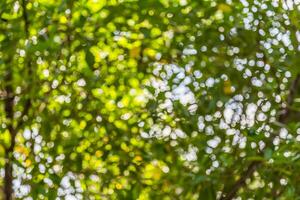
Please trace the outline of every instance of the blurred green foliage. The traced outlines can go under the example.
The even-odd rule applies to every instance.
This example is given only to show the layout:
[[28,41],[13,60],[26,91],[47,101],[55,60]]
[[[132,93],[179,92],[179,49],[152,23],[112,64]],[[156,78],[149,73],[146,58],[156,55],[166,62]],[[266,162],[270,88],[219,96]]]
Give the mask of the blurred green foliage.
[[298,1],[285,1],[177,0],[2,0],[0,4],[0,161],[2,179],[1,186],[5,189],[4,167],[12,164],[14,199],[125,199],[147,200],[158,199],[167,200],[220,199],[228,197],[231,192],[241,199],[299,199],[300,157],[299,90],[298,81],[300,70],[299,51],[300,47],[299,16],[300,5]]

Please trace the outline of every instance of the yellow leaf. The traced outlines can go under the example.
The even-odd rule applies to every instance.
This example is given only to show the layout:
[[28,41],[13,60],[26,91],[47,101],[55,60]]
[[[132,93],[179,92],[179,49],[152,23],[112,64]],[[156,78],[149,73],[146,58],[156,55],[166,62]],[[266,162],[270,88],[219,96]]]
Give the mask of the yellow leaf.
[[119,190],[123,188],[121,184],[120,183],[116,183],[115,187],[117,188],[115,189],[119,189]]
[[85,121],[81,121],[79,125],[79,128],[82,130],[86,127],[87,123]]
[[139,57],[140,52],[140,48],[141,47],[137,46],[130,49],[130,56],[131,58],[135,58]]
[[144,181],[146,182],[144,183],[149,184],[153,184],[153,181],[156,181],[160,179],[162,172],[160,168],[159,167],[152,164],[147,164],[145,168],[143,174],[145,179],[148,179]]
[[150,58],[154,58],[156,54],[156,51],[153,49],[147,48],[144,50],[144,54],[150,57]]
[[99,150],[98,149],[95,153],[96,157],[99,158],[103,155],[103,152]]
[[68,21],[66,17],[65,16],[61,16],[59,19],[60,23],[62,24],[66,24]]
[[143,160],[141,156],[137,155],[139,156],[135,156],[134,161],[138,162]]
[[32,163],[31,160],[27,159],[24,164],[25,167],[29,167],[31,164]]
[[224,85],[223,90],[226,95],[228,95],[232,94],[233,90],[232,89],[231,83],[228,79],[227,81],[224,81]]
[[228,13],[232,11],[232,8],[227,4],[222,3],[218,5],[218,10],[221,10],[223,12]]

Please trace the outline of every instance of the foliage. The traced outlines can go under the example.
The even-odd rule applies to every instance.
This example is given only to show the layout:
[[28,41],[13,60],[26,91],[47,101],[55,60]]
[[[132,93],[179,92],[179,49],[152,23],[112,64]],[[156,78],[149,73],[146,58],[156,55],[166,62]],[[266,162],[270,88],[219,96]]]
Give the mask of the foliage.
[[299,111],[300,70],[299,66],[299,3],[289,0],[260,1],[158,0],[16,0],[0,1],[0,94],[1,98],[0,117],[0,166],[3,171],[3,194],[8,200],[12,199],[10,185],[12,181],[15,199],[165,199],[230,199],[237,197],[244,199],[298,199],[300,195],[299,180],[299,157],[300,125],[298,121]]

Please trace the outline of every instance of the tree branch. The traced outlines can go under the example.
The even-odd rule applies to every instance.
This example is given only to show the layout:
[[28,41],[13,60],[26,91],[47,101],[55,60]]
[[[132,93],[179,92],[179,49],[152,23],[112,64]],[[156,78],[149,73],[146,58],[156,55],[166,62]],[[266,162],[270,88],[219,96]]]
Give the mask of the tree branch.
[[5,80],[6,84],[5,89],[6,95],[7,95],[4,102],[4,107],[7,123],[7,127],[10,135],[11,141],[10,145],[7,147],[5,147],[5,167],[4,188],[5,200],[11,200],[13,191],[12,186],[12,151],[15,145],[15,141],[16,131],[13,125],[14,113],[14,98],[12,82],[13,77],[12,74],[12,69],[8,67],[8,69],[5,76]]
[[[5,77],[6,86],[5,87],[5,94],[6,94],[4,106],[5,113],[7,121],[7,126],[10,136],[10,142],[9,146],[5,148],[5,164],[4,168],[5,172],[4,177],[4,188],[5,200],[13,200],[13,162],[14,158],[13,154],[15,146],[16,140],[16,136],[18,132],[18,128],[20,127],[20,123],[23,123],[22,120],[14,127],[14,100],[15,98],[13,86],[13,71],[11,67],[8,67]],[[29,37],[29,27],[28,16],[26,10],[27,3],[26,0],[22,0],[21,5],[22,3],[23,13],[24,26],[25,36],[27,40]],[[27,115],[29,109],[31,104],[30,98],[28,98],[25,103],[23,111],[22,116]],[[26,66],[28,69],[29,74],[31,77],[32,70],[30,65],[30,61],[31,60],[27,59]]]
[[[23,13],[22,15],[24,23],[24,30],[26,39],[29,39],[29,22],[27,10],[27,0],[22,0],[22,5]],[[21,119],[17,125],[16,130],[20,129],[24,123],[24,121],[23,117],[27,115],[28,114],[32,104],[31,99],[29,96],[25,101],[23,111],[21,115]],[[27,59],[25,66],[28,70],[28,76],[31,80],[32,77],[32,73],[31,60],[28,56]],[[30,91],[29,92],[30,94]]]
[[252,162],[251,162],[247,169],[242,175],[238,181],[234,184],[232,188],[225,196],[221,197],[221,200],[231,200],[235,196],[239,189],[243,187],[245,184],[247,179],[250,178],[257,168],[260,166],[261,162],[262,161],[254,161]]
[[[262,161],[255,161],[251,162],[247,168],[247,169],[237,181],[231,188],[231,190],[227,192],[227,194],[222,195],[220,199],[221,200],[230,200],[234,198],[241,187],[242,188],[245,184],[247,179],[251,177],[256,170],[256,169],[260,167],[262,163]],[[287,122],[290,112],[290,106],[293,104],[296,93],[297,88],[299,87],[300,79],[300,74],[297,74],[297,75],[293,81],[289,89],[289,93],[287,99],[286,105],[283,110],[278,117],[278,121],[283,124]],[[274,134],[271,138],[272,139],[278,134]]]
[[29,37],[29,22],[28,17],[27,10],[26,6],[27,8],[27,0],[22,0],[22,7],[23,11],[22,18],[23,16],[24,25],[25,35],[28,40]]
[[300,80],[300,74],[297,74],[296,78],[294,80],[291,85],[289,89],[289,94],[287,98],[287,102],[286,106],[282,112],[279,116],[278,122],[279,121],[281,123],[285,123],[287,120],[290,113],[290,106],[293,104],[296,93],[296,91],[298,87]]

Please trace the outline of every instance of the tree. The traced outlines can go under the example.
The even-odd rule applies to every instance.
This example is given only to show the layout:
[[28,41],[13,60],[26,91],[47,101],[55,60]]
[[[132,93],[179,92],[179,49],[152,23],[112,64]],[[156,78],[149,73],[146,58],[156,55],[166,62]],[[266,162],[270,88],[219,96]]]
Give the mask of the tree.
[[142,1],[118,0],[65,0],[61,1],[47,0],[7,0],[0,3],[0,89],[1,103],[0,166],[3,171],[3,198],[7,200],[16,199],[178,199],[232,199],[238,197],[242,199],[297,199],[299,195],[299,153],[300,129],[298,121],[300,80],[299,59],[299,3],[292,1],[239,1],[153,0]]

